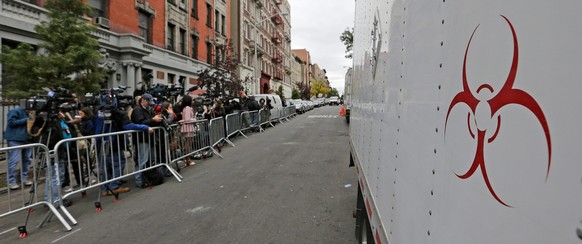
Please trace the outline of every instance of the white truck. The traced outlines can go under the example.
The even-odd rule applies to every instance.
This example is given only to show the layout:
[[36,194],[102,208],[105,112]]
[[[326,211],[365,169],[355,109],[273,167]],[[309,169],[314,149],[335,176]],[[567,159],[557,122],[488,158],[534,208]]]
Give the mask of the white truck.
[[344,94],[344,100],[343,105],[345,109],[345,117],[348,124],[350,121],[351,106],[352,80],[352,68],[349,68],[347,72],[346,73],[345,79]]
[[392,244],[433,243],[582,243],[582,1],[512,0],[420,1],[398,0],[390,1],[356,0],[350,127],[351,162],[355,165],[359,183],[356,216],[356,236],[361,243],[388,243]]

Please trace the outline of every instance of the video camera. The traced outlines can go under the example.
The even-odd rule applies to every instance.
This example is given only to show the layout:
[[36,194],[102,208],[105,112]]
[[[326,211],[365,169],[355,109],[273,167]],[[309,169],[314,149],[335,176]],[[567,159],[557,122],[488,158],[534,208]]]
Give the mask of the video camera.
[[60,112],[68,112],[78,108],[74,96],[66,89],[58,87],[54,90],[49,88],[43,88],[43,90],[47,91],[47,96],[35,96],[30,98],[26,100],[25,105],[25,109],[31,111],[36,111],[36,113],[45,112],[49,115],[54,116]]
[[125,107],[132,105],[133,101],[133,97],[130,95],[121,95],[128,87],[120,85],[116,88],[108,89],[103,89],[98,93],[87,93],[85,96],[85,104],[88,106],[92,106],[100,110],[112,110]]
[[152,95],[152,97],[156,98],[158,102],[169,101],[173,98],[175,98],[179,95],[180,95],[184,92],[184,88],[179,85],[172,84],[170,86],[162,84],[156,84],[155,86],[147,90],[146,93],[148,93]]

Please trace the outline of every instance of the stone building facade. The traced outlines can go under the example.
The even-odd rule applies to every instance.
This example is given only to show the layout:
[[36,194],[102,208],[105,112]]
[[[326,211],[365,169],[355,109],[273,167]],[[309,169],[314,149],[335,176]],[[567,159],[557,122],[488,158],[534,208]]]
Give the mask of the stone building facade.
[[[160,84],[179,84],[186,88],[197,84],[198,74],[217,59],[216,46],[223,44],[230,38],[230,20],[231,0],[83,0],[94,9],[87,18],[97,25],[98,29],[92,33],[98,39],[101,46],[102,66],[108,69],[107,86],[112,87],[126,84],[129,88],[129,95],[136,89],[141,89],[147,82],[151,85]],[[0,0],[0,42],[5,45],[14,46],[21,42],[25,42],[35,45],[40,43],[34,32],[34,26],[47,18],[43,0]]]

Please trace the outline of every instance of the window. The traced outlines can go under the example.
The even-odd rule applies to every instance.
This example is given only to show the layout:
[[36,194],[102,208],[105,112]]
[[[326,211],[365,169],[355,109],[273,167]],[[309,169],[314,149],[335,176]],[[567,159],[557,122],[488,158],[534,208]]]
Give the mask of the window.
[[212,28],[212,7],[211,5],[207,3],[206,5],[207,15],[207,19],[206,23],[208,27]]
[[36,5],[38,5],[37,0],[23,0],[24,2]]
[[216,30],[217,33],[219,31],[218,27],[219,29],[219,20],[218,15],[219,17],[219,12],[217,11],[215,11],[215,23],[214,27]]
[[186,42],[186,31],[184,29],[180,29],[180,34],[179,45],[181,54],[186,55],[187,55]]
[[211,43],[209,42],[206,43],[207,58],[207,62],[208,64],[212,64],[212,50],[213,48]]
[[175,84],[175,74],[168,73],[168,84]]
[[138,11],[138,21],[139,35],[144,38],[145,42],[150,44],[152,43],[151,38],[151,32],[150,34],[151,28],[151,23],[150,16],[140,11],[139,13]]
[[90,11],[89,16],[94,17],[92,18],[99,17],[107,17],[106,12],[107,14],[107,0],[89,0],[88,2],[90,7],[92,8],[91,13]]
[[199,37],[194,35],[192,37],[192,58],[197,59],[198,59],[198,51]]
[[249,38],[248,31],[248,22],[246,21],[244,21],[243,26],[243,36],[246,40],[247,39]]
[[167,49],[173,51],[175,51],[174,45],[175,43],[175,35],[174,31],[175,27],[173,24],[168,23],[167,36]]
[[244,51],[242,57],[242,63],[245,65],[249,65],[248,62],[248,53],[249,53],[247,49],[244,49]]
[[226,20],[224,15],[221,15],[221,34],[224,36],[226,36],[225,25],[226,27]]
[[191,15],[195,18],[198,19],[198,0],[192,0],[192,11]]

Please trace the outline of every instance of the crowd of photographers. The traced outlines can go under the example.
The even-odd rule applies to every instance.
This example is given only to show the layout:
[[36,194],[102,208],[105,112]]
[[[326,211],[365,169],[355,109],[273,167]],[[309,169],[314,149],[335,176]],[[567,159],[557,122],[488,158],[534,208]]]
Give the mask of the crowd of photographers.
[[[165,147],[165,141],[155,135],[153,127],[162,127],[170,131],[175,124],[181,125],[179,129],[187,144],[193,142],[195,129],[191,122],[225,116],[232,113],[241,113],[245,111],[268,110],[272,108],[269,101],[262,99],[258,102],[252,97],[225,98],[183,95],[176,103],[171,103],[175,94],[153,90],[135,97],[119,95],[125,89],[111,89],[100,94],[86,97],[82,104],[76,96],[63,90],[51,91],[46,99],[32,98],[8,112],[8,121],[4,135],[9,147],[39,142],[47,146],[49,150],[54,150],[57,143],[63,139],[130,130],[143,131],[146,136],[132,136],[133,150],[129,147],[129,140],[118,137],[108,137],[108,143],[115,146],[103,157],[98,151],[96,160],[89,160],[83,157],[77,158],[76,155],[85,155],[92,148],[99,148],[100,145],[91,146],[92,143],[103,144],[106,140],[82,140],[86,144],[76,143],[69,143],[58,148],[58,162],[52,157],[50,165],[59,165],[46,172],[48,180],[45,189],[45,200],[58,204],[60,198],[57,188],[66,193],[73,191],[69,167],[70,165],[78,188],[95,183],[97,177],[101,182],[110,181],[100,187],[102,196],[115,195],[131,191],[124,180],[112,180],[120,177],[131,154],[137,171],[149,167],[152,162],[150,151]],[[31,148],[16,150],[10,150],[8,158],[8,187],[12,190],[33,185],[33,180],[39,179],[30,179],[28,171],[32,156]],[[242,117],[243,126],[256,127],[258,123],[258,115],[254,113]],[[135,177],[136,186],[141,188],[150,186],[143,173],[137,173]],[[184,159],[186,165],[194,165],[193,160],[200,158],[200,154]],[[165,167],[159,167],[156,172],[162,177],[170,175]],[[18,162],[22,162],[20,176],[15,175]],[[167,159],[165,150],[161,150],[162,164]],[[73,203],[64,198],[63,205],[68,206]],[[99,173],[95,173],[95,167],[99,167]]]

